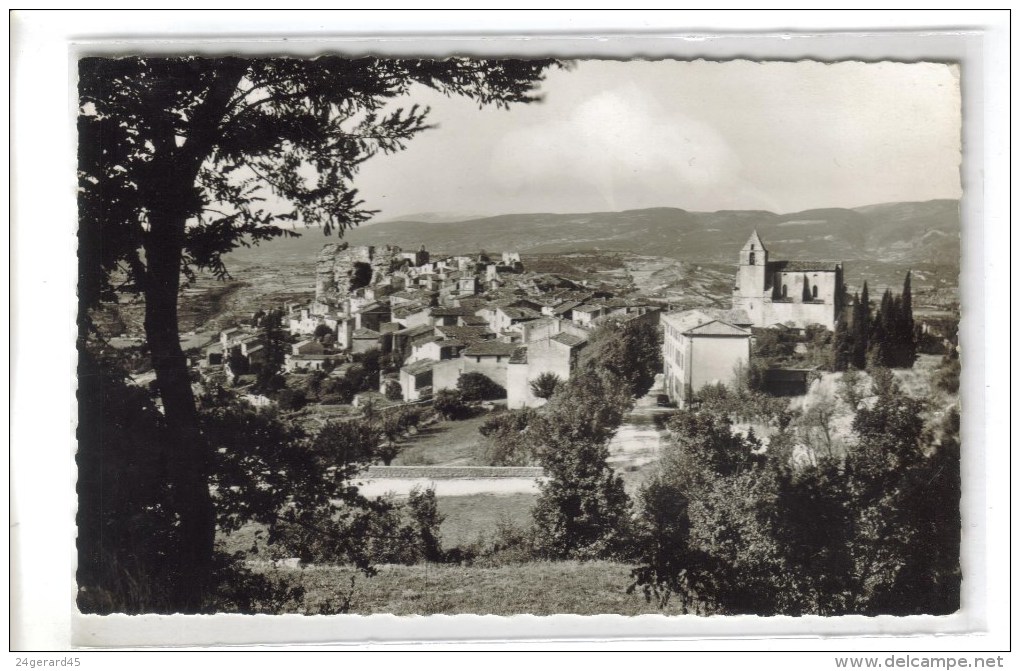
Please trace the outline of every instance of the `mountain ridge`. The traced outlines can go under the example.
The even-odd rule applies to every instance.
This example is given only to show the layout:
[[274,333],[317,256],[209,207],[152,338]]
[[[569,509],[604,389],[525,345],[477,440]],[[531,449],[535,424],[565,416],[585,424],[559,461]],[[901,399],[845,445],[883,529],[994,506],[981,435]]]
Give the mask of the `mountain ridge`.
[[[875,260],[915,263],[960,264],[960,217],[958,200],[938,200],[882,203],[852,208],[817,208],[791,213],[776,213],[765,210],[725,210],[702,212],[666,207],[579,213],[511,213],[458,221],[385,221],[349,231],[342,238],[354,246],[394,244],[406,249],[416,249],[423,244],[434,254],[470,253],[483,249],[491,251],[513,250],[525,253],[556,253],[587,249],[628,252],[702,262],[734,262],[738,251],[752,231],[757,229],[770,253],[777,258],[831,260]],[[300,238],[263,245],[283,252],[285,244],[292,253],[307,253],[310,260],[322,245],[338,238],[319,236],[311,229]]]

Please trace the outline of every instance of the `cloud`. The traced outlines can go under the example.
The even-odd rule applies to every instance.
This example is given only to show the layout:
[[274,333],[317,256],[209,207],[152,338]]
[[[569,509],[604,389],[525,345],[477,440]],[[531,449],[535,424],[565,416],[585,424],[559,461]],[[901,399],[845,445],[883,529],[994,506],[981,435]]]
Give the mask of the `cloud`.
[[551,188],[599,193],[605,207],[616,209],[662,204],[664,191],[677,190],[688,192],[682,200],[693,203],[699,200],[697,194],[715,192],[734,183],[740,166],[737,157],[717,131],[708,124],[676,112],[666,112],[650,93],[632,84],[593,95],[576,105],[568,116],[554,122],[514,129],[503,136],[494,149],[490,168],[493,180],[505,191],[518,192],[539,188],[545,191]]

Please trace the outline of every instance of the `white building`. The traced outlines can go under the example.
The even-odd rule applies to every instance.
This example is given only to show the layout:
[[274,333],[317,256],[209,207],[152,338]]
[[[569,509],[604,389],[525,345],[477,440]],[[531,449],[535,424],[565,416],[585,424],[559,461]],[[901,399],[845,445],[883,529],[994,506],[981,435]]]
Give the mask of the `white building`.
[[666,314],[661,317],[663,329],[664,388],[671,400],[682,405],[702,388],[708,385],[721,384],[734,386],[749,364],[751,343],[751,330],[720,318],[725,316],[740,322],[746,319],[738,312],[707,310],[689,310]]

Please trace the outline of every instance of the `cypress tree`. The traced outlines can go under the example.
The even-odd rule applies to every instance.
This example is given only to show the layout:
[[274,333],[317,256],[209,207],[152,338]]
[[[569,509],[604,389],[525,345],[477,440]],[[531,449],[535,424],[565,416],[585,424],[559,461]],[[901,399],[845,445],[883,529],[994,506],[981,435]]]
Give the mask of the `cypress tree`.
[[833,341],[833,354],[832,369],[835,371],[843,371],[847,370],[852,358],[854,342],[848,328],[844,312],[841,310],[837,319]]
[[899,308],[899,338],[901,349],[898,364],[903,367],[912,367],[916,357],[917,341],[912,311],[911,272],[908,271],[905,278]]
[[893,366],[893,340],[895,336],[895,305],[891,291],[887,288],[882,297],[879,310],[872,322],[872,328],[870,338],[868,359],[870,364],[887,368]]
[[865,282],[860,296],[854,294],[852,312],[852,322],[849,329],[851,344],[851,354],[850,361],[852,365],[858,369],[863,370],[867,364],[867,356],[870,342],[871,322],[867,282]]
[[802,302],[810,302],[812,299],[812,295],[807,274],[805,273],[803,277]]

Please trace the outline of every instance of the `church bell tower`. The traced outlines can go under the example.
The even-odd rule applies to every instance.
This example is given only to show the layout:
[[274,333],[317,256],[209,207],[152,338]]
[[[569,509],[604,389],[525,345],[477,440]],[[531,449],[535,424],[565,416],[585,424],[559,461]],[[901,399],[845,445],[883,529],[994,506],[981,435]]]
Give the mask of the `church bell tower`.
[[755,230],[740,251],[740,263],[733,294],[733,308],[745,310],[754,323],[759,323],[763,316],[763,305],[766,283],[766,268],[769,254]]

